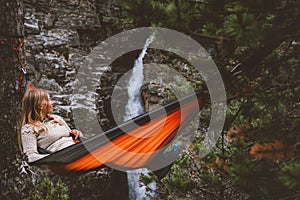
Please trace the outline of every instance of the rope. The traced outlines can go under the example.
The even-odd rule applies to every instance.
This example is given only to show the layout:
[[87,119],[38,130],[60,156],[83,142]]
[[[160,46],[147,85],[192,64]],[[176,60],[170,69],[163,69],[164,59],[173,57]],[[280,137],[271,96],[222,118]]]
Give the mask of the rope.
[[24,78],[26,79],[27,70],[25,65],[21,58],[19,51],[23,46],[25,42],[25,38],[24,37],[16,49],[15,47],[12,47],[12,48],[15,52],[21,67],[21,69],[19,77],[19,81],[18,90],[20,91],[23,85]]
[[[15,52],[17,57],[20,64],[21,69],[20,70],[19,81],[18,90],[20,91],[23,85],[24,78],[26,79],[27,70],[25,65],[21,58],[20,54],[20,50],[23,46],[25,42],[25,39],[24,36],[22,40],[17,47],[11,47],[11,49]],[[8,45],[5,38],[6,38],[5,36],[1,35],[0,36],[0,48],[1,46],[5,47],[5,46],[7,47]],[[8,36],[11,37],[19,38],[21,36]]]

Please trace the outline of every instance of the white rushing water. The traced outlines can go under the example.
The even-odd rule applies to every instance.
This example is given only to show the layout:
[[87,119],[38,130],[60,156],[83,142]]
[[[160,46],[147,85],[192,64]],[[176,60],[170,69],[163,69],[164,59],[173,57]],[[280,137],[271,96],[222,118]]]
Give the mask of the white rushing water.
[[128,96],[128,101],[126,107],[126,112],[124,118],[125,121],[137,116],[143,113],[144,111],[144,107],[142,103],[141,96],[141,88],[143,84],[144,77],[143,70],[144,72],[143,59],[146,54],[147,49],[153,40],[153,36],[151,35],[146,41],[146,42],[139,56],[135,61],[134,66],[132,70],[132,74],[129,81],[127,86]]
[[[139,56],[135,61],[134,68],[133,66],[132,74],[128,83],[127,89],[128,91],[128,101],[126,107],[126,112],[124,118],[125,121],[144,113],[144,107],[142,103],[141,94],[141,88],[143,84],[144,76],[143,72],[144,68],[143,63],[143,59],[146,54],[146,51],[148,47],[153,40],[153,36],[150,36],[147,40]],[[128,183],[129,187],[129,200],[146,200],[150,199],[146,194],[146,190],[145,186],[140,187],[140,183],[139,178],[142,173],[147,174],[149,170],[141,168],[143,169],[132,170],[127,172]],[[156,184],[152,183],[150,186],[154,191],[156,187]],[[154,194],[151,193],[147,195],[153,196]]]

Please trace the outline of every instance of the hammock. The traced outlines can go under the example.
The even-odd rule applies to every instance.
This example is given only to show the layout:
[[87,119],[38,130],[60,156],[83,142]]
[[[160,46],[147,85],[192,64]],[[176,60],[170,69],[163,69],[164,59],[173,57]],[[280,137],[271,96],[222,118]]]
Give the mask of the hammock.
[[199,91],[187,96],[132,119],[122,124],[103,133],[99,134],[56,152],[39,160],[30,163],[30,165],[46,165],[52,171],[59,174],[66,175],[76,172],[84,172],[97,169],[106,166],[113,166],[126,168],[127,170],[145,167],[149,169],[157,159],[165,159],[161,153],[157,153],[158,150],[163,150],[174,139],[178,132],[188,125],[198,112],[201,103],[200,96],[201,92]]

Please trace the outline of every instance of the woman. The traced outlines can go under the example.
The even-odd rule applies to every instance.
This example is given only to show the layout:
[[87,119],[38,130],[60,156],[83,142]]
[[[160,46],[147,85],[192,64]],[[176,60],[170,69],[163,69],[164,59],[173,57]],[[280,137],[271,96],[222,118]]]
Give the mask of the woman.
[[23,98],[22,107],[21,119],[20,124],[18,135],[18,140],[20,149],[27,157],[29,163],[47,156],[47,154],[39,154],[37,149],[39,147],[47,150],[53,152],[57,151],[73,144],[75,144],[74,137],[75,141],[79,136],[82,136],[81,132],[77,130],[71,130],[65,121],[60,117],[56,115],[50,115],[53,111],[53,106],[48,94],[45,90],[39,89],[34,89],[26,92]]

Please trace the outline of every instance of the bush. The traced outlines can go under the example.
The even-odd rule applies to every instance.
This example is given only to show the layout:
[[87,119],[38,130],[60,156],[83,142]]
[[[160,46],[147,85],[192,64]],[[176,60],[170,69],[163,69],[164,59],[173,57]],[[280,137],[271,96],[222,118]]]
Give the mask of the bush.
[[69,199],[69,197],[67,193],[68,192],[68,188],[66,187],[64,183],[63,184],[60,178],[55,185],[51,179],[46,176],[41,183],[38,184],[35,192],[32,192],[28,198],[25,199],[30,200],[54,200],[52,199],[59,200],[65,200]]

